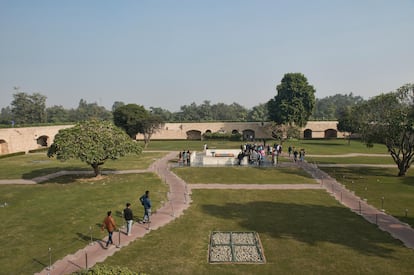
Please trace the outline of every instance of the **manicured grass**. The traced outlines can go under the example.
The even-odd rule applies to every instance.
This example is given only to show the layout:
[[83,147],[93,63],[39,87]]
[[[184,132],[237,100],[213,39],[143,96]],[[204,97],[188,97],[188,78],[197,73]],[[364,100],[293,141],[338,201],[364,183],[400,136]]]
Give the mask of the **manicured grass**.
[[353,139],[349,145],[348,141],[343,139],[333,139],[329,140],[321,139],[318,140],[299,140],[285,141],[283,144],[283,151],[287,152],[289,146],[297,147],[296,148],[298,151],[302,148],[306,150],[306,154],[319,155],[332,155],[354,153],[379,154],[387,154],[387,150],[385,146],[381,144],[374,144],[374,146],[370,148],[363,143]]
[[[389,235],[337,203],[323,190],[280,191],[276,190],[256,191],[221,190],[193,190],[191,207],[180,218],[136,241],[106,260],[104,264],[126,266],[132,270],[153,274],[412,274],[414,257],[411,249],[407,249]],[[209,235],[213,231],[257,231],[260,237],[267,262],[263,264],[208,264]]]
[[[282,147],[284,152],[287,152],[289,146],[295,146],[297,149],[304,148],[307,154],[333,154],[331,155],[339,154],[356,153],[387,154],[387,150],[385,146],[380,144],[376,144],[371,148],[366,147],[366,145],[360,141],[354,140],[349,144],[347,140],[341,139],[321,139],[317,140],[289,140],[284,142]],[[207,144],[209,148],[230,149],[239,149],[242,144],[249,143],[263,144],[262,139],[254,142],[242,141],[199,141],[195,140],[163,141],[151,141],[147,149],[148,150],[161,150],[178,151],[183,150],[198,151],[202,151],[204,144]],[[279,142],[275,140],[267,140],[266,145],[272,145]]]
[[189,183],[215,183],[238,184],[287,184],[310,183],[316,183],[316,181],[308,174],[301,169],[294,167],[263,168],[257,167],[237,167],[180,167],[172,169],[173,172]]
[[[43,153],[36,153],[34,154],[29,154],[0,159],[0,179],[31,179],[35,177],[42,176],[63,170],[74,171],[93,171],[89,165],[78,160],[71,160],[63,162],[53,158],[49,158]],[[140,155],[129,155],[116,160],[108,160],[102,167],[102,171],[116,170],[146,169],[155,159],[160,158],[165,155],[165,153],[159,152],[144,152]]]
[[100,226],[108,210],[112,210],[117,223],[122,224],[121,212],[125,207],[125,202],[130,202],[135,216],[141,217],[143,211],[138,199],[146,190],[150,190],[154,209],[160,207],[161,201],[165,201],[168,188],[157,176],[151,173],[116,175],[105,176],[101,179],[95,179],[90,177],[82,178],[71,176],[61,177],[46,183],[35,185],[0,185],[0,204],[7,202],[8,206],[0,208],[0,218],[2,226],[0,258],[1,274],[32,274],[41,270],[49,264],[48,248],[52,248],[53,262],[86,246],[89,242],[91,236],[88,228],[92,227],[92,235],[94,239],[101,239],[107,234],[100,232]]
[[322,164],[392,164],[396,165],[391,156],[389,155],[385,155],[383,156],[367,156],[345,157],[306,157],[306,161],[311,163]]
[[[354,191],[357,196],[367,199],[368,203],[379,209],[383,207],[388,213],[402,221],[407,223],[414,227],[414,171],[411,169],[405,177],[397,177],[397,168],[374,168],[364,167],[358,168],[354,167],[350,168],[340,167],[333,168],[321,167],[321,169],[325,171],[335,178],[349,189]],[[405,215],[405,209],[408,209],[407,218]],[[382,203],[382,197],[384,197],[384,203]]]

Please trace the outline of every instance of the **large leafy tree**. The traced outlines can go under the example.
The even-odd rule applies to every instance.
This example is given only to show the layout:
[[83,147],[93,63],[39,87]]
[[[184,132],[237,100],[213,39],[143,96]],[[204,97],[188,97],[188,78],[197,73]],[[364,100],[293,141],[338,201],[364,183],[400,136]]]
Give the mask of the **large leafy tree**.
[[371,145],[375,142],[385,144],[389,152],[399,169],[398,176],[404,176],[413,161],[414,153],[414,84],[406,84],[393,92],[377,96],[358,106],[356,110],[360,119],[360,134],[367,145]]
[[46,96],[42,95],[39,93],[35,93],[31,95],[23,92],[18,92],[13,95],[14,99],[11,103],[11,109],[13,116],[13,120],[17,123],[22,124],[41,123],[46,121],[46,103],[45,105],[46,100]]
[[139,154],[142,150],[138,143],[130,139],[123,130],[117,127],[110,122],[106,121],[91,120],[82,122],[77,124],[73,127],[60,130],[54,139],[54,141],[47,153],[48,157],[55,157],[60,160],[79,159],[92,167],[96,176],[100,175],[100,171],[99,167],[104,164],[107,159],[116,159],[127,154]]
[[128,104],[118,108],[113,112],[114,122],[116,126],[123,128],[126,132],[131,138],[135,139],[137,134],[143,134],[145,147],[149,144],[151,136],[157,131],[161,128],[164,123],[160,116],[152,114],[146,110],[143,106],[135,104]]
[[315,89],[308,82],[307,78],[302,73],[286,73],[277,87],[277,95],[268,102],[268,114],[270,119],[278,124],[285,124],[294,125],[302,127],[306,124],[313,110],[315,103]]

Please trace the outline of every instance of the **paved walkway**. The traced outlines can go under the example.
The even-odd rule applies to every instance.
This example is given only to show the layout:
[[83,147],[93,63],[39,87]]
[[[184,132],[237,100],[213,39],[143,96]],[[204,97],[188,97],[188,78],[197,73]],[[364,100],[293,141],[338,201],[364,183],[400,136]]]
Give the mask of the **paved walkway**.
[[[172,152],[162,158],[156,161],[146,170],[136,170],[115,172],[120,174],[127,173],[137,173],[151,171],[159,175],[165,183],[169,184],[170,190],[168,197],[168,202],[166,203],[152,215],[150,224],[142,224],[134,223],[132,231],[132,236],[127,236],[123,231],[114,233],[114,240],[117,246],[111,246],[107,249],[104,248],[106,239],[94,242],[82,249],[55,262],[50,269],[46,268],[37,274],[68,274],[82,269],[91,267],[97,263],[103,261],[120,249],[136,239],[142,237],[149,232],[158,228],[170,222],[183,214],[185,209],[189,207],[191,200],[190,194],[192,189],[324,189],[332,195],[335,199],[355,213],[362,216],[368,221],[377,225],[380,229],[388,232],[395,238],[401,240],[404,245],[410,248],[414,248],[414,231],[410,226],[379,210],[371,206],[328,175],[324,172],[318,169],[316,165],[310,164],[306,162],[299,162],[291,165],[297,165],[312,175],[318,182],[318,184],[217,184],[187,184],[169,170],[168,161],[176,157],[177,152]],[[67,171],[64,171],[31,180],[1,180],[0,184],[5,184],[9,183],[18,184],[34,184],[55,177],[70,173],[80,174],[79,172]],[[83,172],[88,175],[91,172]]]

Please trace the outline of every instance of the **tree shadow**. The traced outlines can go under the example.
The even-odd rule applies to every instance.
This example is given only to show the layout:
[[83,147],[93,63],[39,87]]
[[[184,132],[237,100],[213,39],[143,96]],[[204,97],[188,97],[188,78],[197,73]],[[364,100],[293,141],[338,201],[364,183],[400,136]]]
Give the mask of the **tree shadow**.
[[315,145],[322,146],[320,145],[327,146],[342,146],[346,143],[334,142],[323,142],[307,141],[302,141],[299,147],[301,146],[303,147],[305,145]]
[[361,217],[342,207],[330,207],[317,205],[271,202],[251,202],[249,203],[228,203],[223,206],[210,204],[202,206],[202,210],[206,213],[210,215],[225,219],[240,220],[239,225],[247,231],[254,231],[268,234],[272,237],[281,239],[288,238],[293,238],[299,241],[312,245],[316,245],[323,242],[329,242],[352,248],[352,249],[364,254],[385,257],[389,258],[394,250],[385,247],[396,242],[391,236],[386,236],[384,232],[376,229],[376,226],[367,222]]

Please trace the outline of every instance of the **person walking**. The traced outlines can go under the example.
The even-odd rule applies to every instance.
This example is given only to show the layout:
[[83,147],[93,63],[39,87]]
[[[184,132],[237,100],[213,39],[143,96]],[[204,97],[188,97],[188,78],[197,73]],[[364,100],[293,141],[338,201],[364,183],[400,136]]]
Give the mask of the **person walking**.
[[125,222],[126,220],[127,228],[127,232],[126,232],[129,237],[131,235],[133,220],[133,213],[131,209],[131,205],[128,201],[128,203],[126,203],[126,207],[123,211]]
[[112,216],[112,211],[108,211],[107,213],[107,217],[104,219],[102,227],[102,232],[106,228],[108,232],[108,239],[106,243],[106,248],[108,247],[110,243],[113,244],[112,236],[114,231],[116,228],[116,224]]
[[147,190],[144,195],[141,196],[140,199],[139,199],[144,208],[144,214],[142,222],[145,223],[149,222],[150,217],[151,213],[151,201],[149,197],[149,191]]

